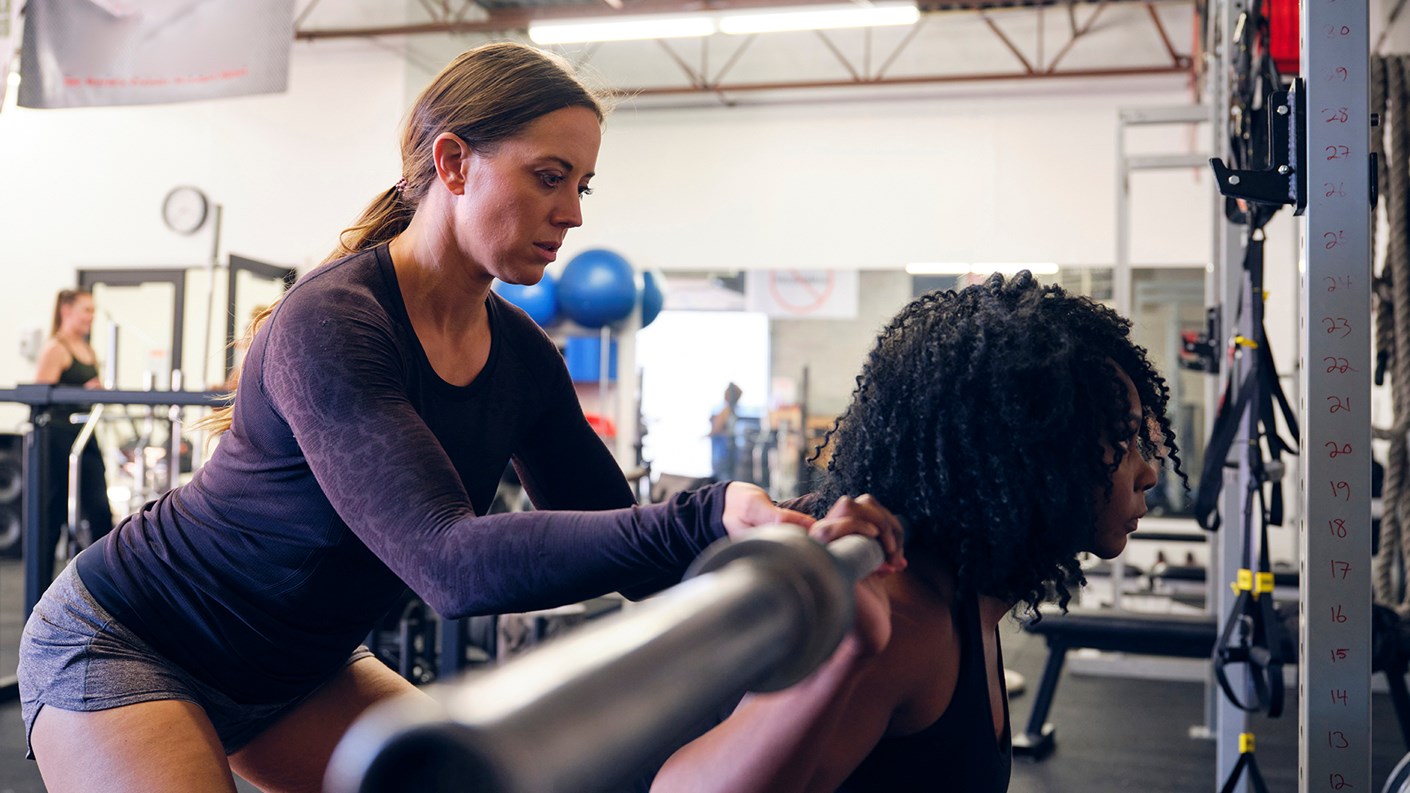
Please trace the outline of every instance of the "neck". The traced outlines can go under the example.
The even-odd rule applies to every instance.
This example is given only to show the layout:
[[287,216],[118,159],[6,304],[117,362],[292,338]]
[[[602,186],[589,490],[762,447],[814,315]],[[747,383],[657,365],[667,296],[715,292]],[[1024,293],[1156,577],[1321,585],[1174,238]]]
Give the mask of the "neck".
[[83,344],[85,340],[83,335],[72,329],[61,327],[54,335],[62,341],[68,342],[72,342],[76,344]]
[[483,323],[486,315],[484,304],[493,279],[464,258],[456,244],[448,213],[436,211],[435,207],[423,205],[416,213],[407,229],[391,241],[389,247],[401,292],[408,311],[415,322],[448,336],[462,335]]

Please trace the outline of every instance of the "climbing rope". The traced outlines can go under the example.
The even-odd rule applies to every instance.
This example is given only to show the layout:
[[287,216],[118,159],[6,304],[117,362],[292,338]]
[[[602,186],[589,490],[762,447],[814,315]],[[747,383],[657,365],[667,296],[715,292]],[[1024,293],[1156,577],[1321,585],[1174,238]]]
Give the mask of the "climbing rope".
[[1410,426],[1410,322],[1410,249],[1407,245],[1410,175],[1406,169],[1407,144],[1410,140],[1410,119],[1406,99],[1406,73],[1410,58],[1391,56],[1372,58],[1372,111],[1380,116],[1389,148],[1381,153],[1379,174],[1389,233],[1384,261],[1375,285],[1377,366],[1377,381],[1388,374],[1395,427],[1375,430],[1375,437],[1390,440],[1383,494],[1380,545],[1373,567],[1373,589],[1376,600],[1410,616],[1410,594],[1403,583],[1410,543],[1410,469],[1406,433]]

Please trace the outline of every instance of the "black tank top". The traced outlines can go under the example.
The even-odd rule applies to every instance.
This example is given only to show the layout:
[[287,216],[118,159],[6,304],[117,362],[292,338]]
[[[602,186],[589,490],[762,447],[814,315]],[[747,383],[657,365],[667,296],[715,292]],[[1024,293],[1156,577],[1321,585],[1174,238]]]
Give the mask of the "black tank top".
[[998,668],[991,671],[998,676],[1004,710],[1002,735],[996,742],[986,669],[978,597],[966,596],[955,610],[961,658],[954,696],[940,718],[921,731],[906,736],[885,736],[838,790],[844,793],[902,793],[907,792],[1002,793],[1008,789],[1011,763],[1011,736],[1001,648],[998,654]]
[[71,386],[82,386],[98,376],[98,371],[96,363],[83,363],[69,346],[55,336],[56,341],[68,351],[71,357],[71,364],[59,374],[58,385]]

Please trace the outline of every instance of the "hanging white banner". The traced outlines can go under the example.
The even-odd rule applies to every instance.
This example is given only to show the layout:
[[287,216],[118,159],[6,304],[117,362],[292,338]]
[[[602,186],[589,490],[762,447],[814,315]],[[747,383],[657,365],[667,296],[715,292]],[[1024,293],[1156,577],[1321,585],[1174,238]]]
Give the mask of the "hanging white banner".
[[293,0],[27,0],[18,104],[33,108],[157,104],[285,91],[293,33]]

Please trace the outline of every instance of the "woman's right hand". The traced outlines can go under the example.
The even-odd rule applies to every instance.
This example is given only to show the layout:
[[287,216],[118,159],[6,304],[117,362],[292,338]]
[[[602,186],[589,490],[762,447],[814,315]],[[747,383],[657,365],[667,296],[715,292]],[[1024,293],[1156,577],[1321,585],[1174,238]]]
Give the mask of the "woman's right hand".
[[825,544],[849,534],[860,534],[877,540],[881,545],[885,554],[885,559],[878,572],[886,573],[897,572],[905,568],[907,563],[904,557],[904,529],[900,520],[871,495],[864,494],[855,498],[845,496],[837,500],[822,519],[810,527],[809,534],[816,540]]

